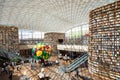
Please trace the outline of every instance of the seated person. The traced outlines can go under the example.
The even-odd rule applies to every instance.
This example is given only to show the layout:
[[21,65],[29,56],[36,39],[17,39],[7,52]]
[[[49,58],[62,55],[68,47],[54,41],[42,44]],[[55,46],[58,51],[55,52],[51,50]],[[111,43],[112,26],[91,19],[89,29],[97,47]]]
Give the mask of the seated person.
[[58,57],[60,59],[62,59],[62,54],[59,54]]
[[44,65],[47,66],[48,66],[48,60],[45,60]]
[[47,79],[49,78],[47,74],[45,73],[44,68],[42,68],[40,74],[39,72],[38,76],[40,79],[41,80],[47,80],[45,79],[49,80]]
[[48,61],[48,65],[51,66],[52,66],[52,61]]
[[63,58],[66,62],[67,61],[67,57],[68,58],[66,54]]

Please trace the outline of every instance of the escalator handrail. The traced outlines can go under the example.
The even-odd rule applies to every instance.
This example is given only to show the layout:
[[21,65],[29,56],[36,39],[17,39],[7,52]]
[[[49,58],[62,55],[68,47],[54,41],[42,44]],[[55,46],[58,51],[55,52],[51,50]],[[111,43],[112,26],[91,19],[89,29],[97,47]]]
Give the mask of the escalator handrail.
[[67,66],[67,68],[71,67],[73,65],[77,63],[75,62],[79,62],[78,61],[86,56],[88,56],[88,54],[84,54],[84,55],[77,58],[74,62]]
[[80,65],[80,63],[86,59],[87,58],[88,58],[86,55],[85,57],[81,59],[73,65],[67,69],[70,69],[76,66],[76,65]]
[[72,71],[77,68],[87,60],[87,58],[82,61],[82,62],[71,69],[69,70]]
[[68,67],[67,66],[66,71],[71,71],[75,69],[83,63],[88,59],[88,56],[86,56],[81,59],[79,59],[79,61],[70,67]]

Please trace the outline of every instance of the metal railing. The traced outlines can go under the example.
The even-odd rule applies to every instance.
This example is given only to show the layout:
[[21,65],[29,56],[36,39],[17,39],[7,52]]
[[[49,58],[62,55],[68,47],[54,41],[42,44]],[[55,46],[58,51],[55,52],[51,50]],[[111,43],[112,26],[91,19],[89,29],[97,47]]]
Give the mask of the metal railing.
[[77,68],[86,61],[87,61],[88,57],[88,54],[87,53],[82,56],[77,58],[73,63],[66,67],[66,72],[70,72],[76,69]]

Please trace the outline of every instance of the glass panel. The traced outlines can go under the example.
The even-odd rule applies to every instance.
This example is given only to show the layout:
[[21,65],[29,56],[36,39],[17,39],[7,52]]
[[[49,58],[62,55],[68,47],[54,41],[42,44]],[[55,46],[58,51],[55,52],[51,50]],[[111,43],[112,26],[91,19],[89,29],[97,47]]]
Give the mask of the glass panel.
[[66,36],[65,35],[66,39],[70,39],[65,41],[69,41],[65,43],[80,45],[87,45],[88,43],[88,39],[86,35],[90,33],[89,32],[88,24],[84,24],[86,25],[81,25],[71,29],[67,31],[66,32],[65,34]]

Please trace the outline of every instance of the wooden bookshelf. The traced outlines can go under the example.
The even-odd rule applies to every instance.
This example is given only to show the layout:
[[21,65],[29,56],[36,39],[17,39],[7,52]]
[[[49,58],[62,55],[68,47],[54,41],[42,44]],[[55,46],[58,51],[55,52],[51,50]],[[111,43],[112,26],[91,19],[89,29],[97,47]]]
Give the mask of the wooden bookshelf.
[[[113,3],[112,3],[95,9],[90,12],[89,19],[89,31],[91,35],[89,39],[89,61],[90,71],[94,73],[95,72],[100,75],[109,76],[109,78],[118,79],[116,78],[120,77],[120,1],[118,1]],[[95,62],[100,66],[95,66],[96,64],[91,62]],[[93,69],[92,67],[97,68],[92,71],[92,69]],[[95,71],[96,70],[98,71]]]
[[20,55],[24,57],[28,57],[32,56],[31,52],[32,54],[32,49],[20,49]]
[[57,44],[59,44],[58,40],[61,39],[63,39],[63,43],[65,39],[65,34],[64,33],[50,32],[49,33],[45,33],[44,42],[48,44],[52,47],[52,51],[51,54],[53,55],[57,55]]
[[14,53],[19,51],[19,47],[18,42],[19,44],[18,40],[19,42],[18,37],[18,28],[13,26],[0,26],[0,48],[1,48],[10,52],[14,52]]

